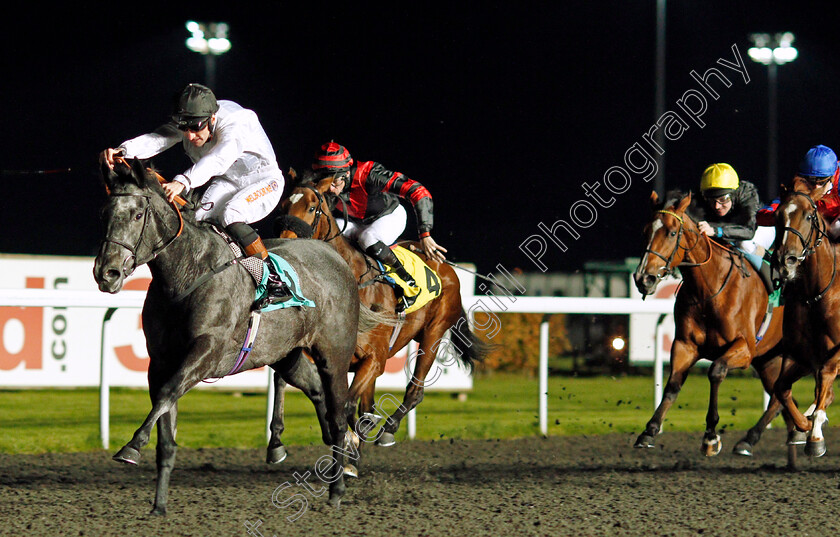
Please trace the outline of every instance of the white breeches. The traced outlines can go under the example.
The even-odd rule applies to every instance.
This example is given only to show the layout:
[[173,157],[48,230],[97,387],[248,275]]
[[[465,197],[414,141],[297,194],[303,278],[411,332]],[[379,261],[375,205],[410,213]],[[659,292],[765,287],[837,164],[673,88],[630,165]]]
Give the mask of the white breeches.
[[[386,245],[391,245],[398,239],[405,229],[407,218],[407,214],[403,206],[399,205],[393,212],[381,217],[367,225],[348,221],[343,233],[345,237],[357,241],[363,251],[380,240]],[[336,218],[339,229],[344,228],[344,218]]]
[[756,229],[753,239],[738,242],[738,246],[748,254],[752,254],[756,253],[757,247],[760,246],[765,250],[769,249],[772,245],[775,238],[775,227],[759,226]]
[[200,221],[207,220],[224,227],[236,222],[253,223],[266,217],[277,205],[280,201],[284,190],[284,179],[282,174],[273,169],[271,177],[255,177],[255,181],[244,187],[234,184],[222,177],[214,178],[201,199],[202,207],[196,211],[196,219]]

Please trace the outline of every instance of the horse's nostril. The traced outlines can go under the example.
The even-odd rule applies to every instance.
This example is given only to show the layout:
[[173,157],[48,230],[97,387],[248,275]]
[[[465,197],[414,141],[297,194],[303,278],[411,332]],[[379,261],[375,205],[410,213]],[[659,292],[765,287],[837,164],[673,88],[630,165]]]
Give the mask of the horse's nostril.
[[795,266],[798,260],[798,258],[794,256],[787,256],[785,259],[785,265],[790,267],[791,266]]
[[106,271],[105,275],[105,279],[109,281],[117,280],[120,276],[120,272],[118,270],[114,269],[110,269]]

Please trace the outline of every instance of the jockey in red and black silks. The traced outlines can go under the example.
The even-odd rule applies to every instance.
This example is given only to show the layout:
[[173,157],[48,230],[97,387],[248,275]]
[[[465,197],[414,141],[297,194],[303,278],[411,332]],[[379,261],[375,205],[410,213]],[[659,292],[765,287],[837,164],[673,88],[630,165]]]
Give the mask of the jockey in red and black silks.
[[[361,249],[382,263],[392,268],[395,273],[417,291],[410,296],[404,296],[405,308],[409,307],[419,291],[419,287],[389,247],[399,238],[406,226],[407,215],[399,200],[404,199],[412,205],[416,217],[418,236],[425,252],[430,258],[441,262],[445,260],[446,249],[437,244],[431,236],[433,224],[433,201],[430,192],[420,183],[399,172],[390,171],[381,164],[372,161],[356,162],[344,146],[331,142],[322,146],[312,167],[320,176],[333,176],[330,191],[338,197],[335,214],[344,235],[358,243]],[[345,209],[348,221],[343,222]]]

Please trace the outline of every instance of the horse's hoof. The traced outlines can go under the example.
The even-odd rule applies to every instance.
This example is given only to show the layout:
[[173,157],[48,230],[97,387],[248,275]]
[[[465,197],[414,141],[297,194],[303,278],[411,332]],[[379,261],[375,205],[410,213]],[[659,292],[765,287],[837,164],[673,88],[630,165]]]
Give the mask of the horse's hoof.
[[150,515],[155,516],[165,516],[167,515],[166,508],[164,507],[158,507],[156,506],[150,513]]
[[121,448],[112,458],[116,461],[130,464],[137,465],[141,457],[141,455],[139,451],[127,445]]
[[287,453],[283,445],[272,448],[268,448],[267,453],[266,462],[269,464],[277,464],[283,461],[287,457]]
[[753,446],[746,440],[742,440],[736,444],[733,449],[733,454],[750,457],[754,455],[752,451]]
[[802,445],[806,444],[807,440],[807,433],[794,429],[788,433],[787,444],[788,446]]
[[647,433],[642,433],[637,439],[633,447],[636,448],[651,448],[655,447],[654,436]]
[[341,495],[332,495],[331,493],[328,503],[332,508],[338,509],[340,506],[341,499]]
[[706,457],[710,457],[717,456],[720,452],[722,448],[722,444],[718,435],[717,435],[712,439],[704,439],[701,447],[701,451]]
[[819,457],[823,456],[826,452],[826,446],[825,439],[820,439],[818,440],[808,440],[806,444],[805,451],[806,455],[813,457]]
[[358,476],[358,472],[357,468],[353,465],[351,464],[347,464],[344,468],[344,474],[345,476],[357,478]]
[[350,429],[347,432],[345,439],[345,447],[351,447],[355,449],[358,449],[361,443],[361,438],[354,430]]
[[396,442],[395,437],[392,433],[382,432],[376,441],[376,445],[383,447],[388,447],[394,445]]

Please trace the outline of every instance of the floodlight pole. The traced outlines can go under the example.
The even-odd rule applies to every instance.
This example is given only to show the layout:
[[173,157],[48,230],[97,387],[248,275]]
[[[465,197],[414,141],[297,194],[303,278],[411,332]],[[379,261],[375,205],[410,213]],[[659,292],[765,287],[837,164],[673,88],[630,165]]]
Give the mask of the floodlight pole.
[[793,61],[798,56],[798,52],[792,45],[795,38],[793,34],[789,32],[774,34],[751,34],[750,38],[755,45],[748,50],[748,54],[753,61],[767,65],[768,69],[768,140],[766,198],[768,202],[775,197],[778,184],[778,157],[777,153],[778,139],[778,66]]
[[189,20],[186,24],[187,29],[192,35],[186,41],[187,48],[204,56],[205,62],[205,85],[213,89],[216,84],[216,57],[230,50],[231,44],[227,37],[229,26],[224,22],[208,23],[201,23]]

